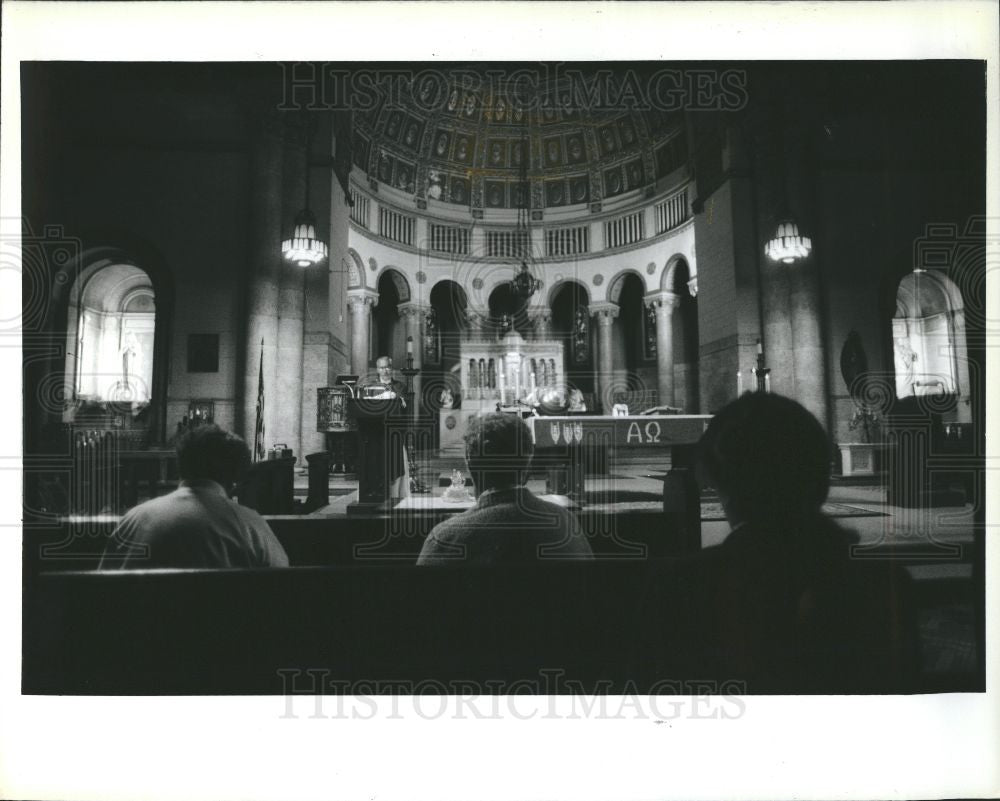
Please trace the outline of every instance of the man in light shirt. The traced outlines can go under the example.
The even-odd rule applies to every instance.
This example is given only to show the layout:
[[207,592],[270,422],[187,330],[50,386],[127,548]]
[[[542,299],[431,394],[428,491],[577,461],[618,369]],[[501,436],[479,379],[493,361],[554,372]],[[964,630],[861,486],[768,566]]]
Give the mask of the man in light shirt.
[[228,497],[233,485],[250,460],[249,449],[241,438],[214,425],[207,424],[194,427],[181,436],[177,444],[178,465],[181,481],[178,489],[168,495],[146,501],[128,511],[115,530],[100,563],[101,569],[288,567],[287,555],[265,520],[255,511],[238,504]]

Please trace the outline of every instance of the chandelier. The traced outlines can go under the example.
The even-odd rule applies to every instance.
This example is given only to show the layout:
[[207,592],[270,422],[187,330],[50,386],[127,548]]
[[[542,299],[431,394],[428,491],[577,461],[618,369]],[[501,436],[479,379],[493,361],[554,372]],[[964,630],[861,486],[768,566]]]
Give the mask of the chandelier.
[[309,209],[305,207],[295,218],[292,237],[282,242],[282,254],[285,259],[294,263],[301,267],[309,267],[323,260],[328,254],[328,245],[316,237],[316,224],[315,217]]
[[309,209],[309,160],[311,148],[311,126],[309,118],[305,116],[304,123],[306,130],[304,155],[305,163],[305,201],[303,209],[297,214],[294,220],[292,236],[282,241],[281,249],[283,258],[301,267],[307,268],[318,263],[328,256],[328,245],[316,237],[316,218]]
[[512,281],[514,292],[519,298],[526,300],[541,288],[542,282],[532,274],[528,264],[531,249],[530,226],[530,187],[527,171],[527,163],[530,157],[530,147],[528,137],[522,134],[520,166],[520,187],[515,238],[521,257],[520,268]]
[[789,264],[807,258],[812,250],[811,239],[801,235],[795,222],[788,220],[784,220],[778,223],[774,236],[765,244],[765,254],[772,260]]

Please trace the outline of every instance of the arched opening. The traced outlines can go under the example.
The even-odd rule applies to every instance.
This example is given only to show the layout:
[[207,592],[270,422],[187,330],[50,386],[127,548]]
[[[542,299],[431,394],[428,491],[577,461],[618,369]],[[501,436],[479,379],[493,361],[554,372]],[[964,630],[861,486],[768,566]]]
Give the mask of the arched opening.
[[585,288],[577,281],[566,281],[558,286],[551,297],[550,306],[552,313],[552,331],[563,343],[564,374],[569,385],[578,388],[587,396],[588,408],[593,408],[594,378],[594,354],[588,296]]
[[[650,331],[644,304],[645,285],[641,278],[634,273],[628,272],[618,276],[609,289],[609,300],[619,305],[619,313],[612,326],[613,362],[615,366],[613,385],[618,392],[633,393],[656,389],[656,374],[655,329],[652,329],[652,351],[646,338]],[[653,405],[651,395],[647,405]],[[618,398],[626,402],[627,398]]]
[[397,368],[404,366],[406,341],[405,327],[402,323],[398,309],[399,304],[409,299],[408,287],[403,276],[394,270],[385,270],[377,282],[378,302],[373,311],[372,320],[376,358],[383,356],[389,356]]
[[698,310],[696,297],[691,293],[691,277],[688,264],[684,259],[679,259],[674,267],[671,291],[681,299],[672,317],[674,352],[674,403],[689,414],[698,413],[700,400],[698,383],[699,372]]
[[66,335],[66,397],[74,400],[74,405],[114,403],[121,406],[130,406],[133,414],[137,414],[148,405],[153,396],[153,378],[156,308],[155,295],[150,276],[136,265],[115,263],[84,270],[76,280],[69,299]]
[[[929,272],[915,272],[907,275],[900,281],[896,295],[896,307],[892,322],[892,335],[896,396],[900,398],[929,395],[953,395],[960,400],[969,400],[969,381],[963,304],[957,287],[946,277]],[[969,403],[957,403],[960,418],[970,415]]]
[[441,391],[446,388],[451,392],[455,402],[460,404],[461,381],[459,376],[461,343],[464,333],[468,327],[466,292],[460,284],[451,280],[444,280],[434,285],[430,293],[430,309],[424,322],[423,391],[426,409],[438,410]]
[[496,286],[490,294],[488,300],[488,326],[500,336],[512,329],[517,331],[524,336],[529,336],[531,327],[528,312],[529,300],[518,294],[511,282],[507,281]]

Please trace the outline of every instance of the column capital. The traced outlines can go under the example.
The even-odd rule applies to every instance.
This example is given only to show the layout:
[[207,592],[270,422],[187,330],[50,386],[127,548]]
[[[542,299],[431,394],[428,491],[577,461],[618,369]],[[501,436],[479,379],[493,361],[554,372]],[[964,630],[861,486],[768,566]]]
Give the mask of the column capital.
[[397,304],[397,310],[401,318],[418,318],[422,319],[431,309],[430,304],[413,301]]
[[610,302],[598,302],[590,305],[589,310],[590,314],[596,317],[599,324],[604,325],[610,325],[619,314],[621,308],[618,304]]
[[376,306],[378,302],[378,294],[375,290],[364,288],[366,289],[351,290],[347,292],[347,304],[352,310],[356,308],[368,308]]
[[665,290],[661,290],[655,292],[649,293],[643,297],[644,305],[649,308],[654,308],[658,310],[666,310],[669,315],[680,303],[680,296],[675,293]]

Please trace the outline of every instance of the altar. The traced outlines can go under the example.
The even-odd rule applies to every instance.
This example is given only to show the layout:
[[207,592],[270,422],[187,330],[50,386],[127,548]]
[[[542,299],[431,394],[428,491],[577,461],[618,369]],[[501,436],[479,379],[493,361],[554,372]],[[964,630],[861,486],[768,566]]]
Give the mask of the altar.
[[459,455],[464,453],[464,436],[469,419],[484,412],[496,410],[497,406],[529,408],[534,398],[544,390],[565,390],[565,380],[563,362],[563,343],[556,341],[526,341],[517,331],[510,331],[499,340],[472,340],[461,343],[458,374],[460,407],[442,407],[439,418],[440,447],[442,455]]

